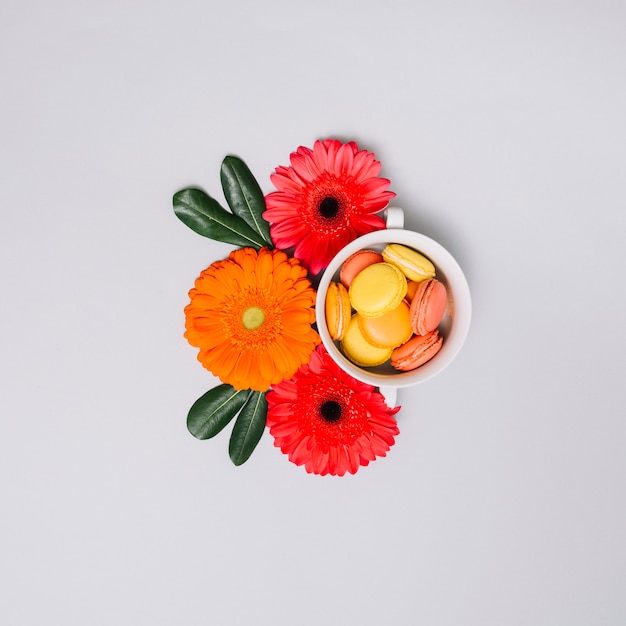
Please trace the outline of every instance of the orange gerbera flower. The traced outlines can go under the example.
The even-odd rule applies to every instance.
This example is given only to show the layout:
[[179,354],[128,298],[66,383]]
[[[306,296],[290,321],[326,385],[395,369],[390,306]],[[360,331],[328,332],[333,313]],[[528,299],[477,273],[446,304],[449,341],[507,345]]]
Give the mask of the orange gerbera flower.
[[198,361],[222,381],[238,389],[266,391],[269,387],[293,376],[300,366],[308,362],[313,351],[320,342],[319,334],[311,327],[315,320],[315,292],[308,279],[306,269],[296,260],[277,250],[242,248],[232,252],[227,259],[214,263],[201,273],[189,295],[191,302],[185,309],[186,321],[186,338],[192,346],[199,348]]

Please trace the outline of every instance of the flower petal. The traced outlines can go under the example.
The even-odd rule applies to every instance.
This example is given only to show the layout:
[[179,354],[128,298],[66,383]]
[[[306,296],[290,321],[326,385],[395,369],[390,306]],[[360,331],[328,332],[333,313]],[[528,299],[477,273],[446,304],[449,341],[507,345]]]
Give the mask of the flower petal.
[[[309,365],[302,365],[291,380],[275,385],[267,395],[268,409],[267,423],[276,444],[294,463],[305,466],[307,472],[322,475],[328,474],[341,476],[348,472],[353,474],[378,456],[385,456],[398,433],[396,420],[392,417],[399,409],[387,407],[382,395],[371,386],[358,381],[339,368],[327,353],[322,344],[310,357]],[[328,400],[338,403],[341,408],[339,421],[329,421],[325,419],[321,407]]]
[[[311,149],[300,146],[290,157],[291,167],[278,166],[270,178],[278,191],[266,195],[267,210],[262,214],[271,224],[270,233],[275,246],[284,249],[295,248],[295,255],[312,274],[316,274],[326,267],[340,249],[358,236],[385,227],[382,219],[372,220],[370,214],[378,212],[384,208],[395,194],[387,190],[390,184],[387,179],[377,177],[381,167],[373,153],[358,149],[356,142],[342,143],[336,139],[317,140]],[[336,198],[342,207],[336,217],[330,219],[320,213],[320,202],[327,197]]]
[[[216,262],[203,271],[190,292],[190,302],[185,308],[185,336],[191,345],[200,349],[198,357],[202,365],[223,381],[239,389],[250,389],[265,391],[272,385],[291,377],[301,365],[308,363],[311,354],[319,343],[319,336],[312,326],[315,320],[314,306],[315,292],[306,276],[306,270],[294,259],[290,258],[281,250],[242,248],[232,252],[226,260]],[[242,314],[251,307],[260,308],[264,314],[262,324],[252,330],[242,323]]]

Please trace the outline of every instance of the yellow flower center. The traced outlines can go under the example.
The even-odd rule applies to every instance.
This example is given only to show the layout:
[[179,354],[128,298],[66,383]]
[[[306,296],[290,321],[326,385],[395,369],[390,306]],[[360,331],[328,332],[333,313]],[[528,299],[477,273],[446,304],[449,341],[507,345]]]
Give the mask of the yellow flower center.
[[224,329],[233,346],[237,346],[237,350],[264,350],[280,338],[283,332],[282,313],[280,302],[275,296],[255,286],[247,286],[231,296],[222,310]]
[[265,319],[265,315],[264,311],[260,308],[256,306],[251,306],[244,311],[242,315],[242,322],[245,328],[249,330],[254,330],[258,328],[263,324]]

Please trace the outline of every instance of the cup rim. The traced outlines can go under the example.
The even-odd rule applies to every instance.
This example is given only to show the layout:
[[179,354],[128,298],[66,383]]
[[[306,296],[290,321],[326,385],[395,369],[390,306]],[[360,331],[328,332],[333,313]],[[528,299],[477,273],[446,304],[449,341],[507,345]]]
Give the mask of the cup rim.
[[[468,283],[461,268],[455,259],[446,248],[428,236],[407,229],[387,228],[366,234],[352,241],[335,255],[321,276],[317,290],[316,303],[316,312],[317,326],[322,342],[330,356],[342,369],[358,380],[379,388],[388,387],[402,388],[425,382],[442,371],[456,358],[464,343],[468,334],[471,320],[471,297]],[[338,272],[344,261],[353,253],[364,248],[386,243],[396,243],[409,246],[423,254],[433,262],[437,270],[437,278],[446,284],[453,311],[450,316],[450,326],[441,349],[435,357],[425,364],[412,371],[387,374],[366,370],[354,364],[345,357],[330,336],[325,317],[325,298],[330,283]]]

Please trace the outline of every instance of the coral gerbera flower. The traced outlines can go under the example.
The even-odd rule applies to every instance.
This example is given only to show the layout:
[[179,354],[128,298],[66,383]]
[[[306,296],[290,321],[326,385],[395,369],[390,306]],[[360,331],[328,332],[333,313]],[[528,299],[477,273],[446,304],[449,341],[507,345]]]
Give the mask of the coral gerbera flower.
[[292,376],[302,364],[307,363],[315,347],[320,341],[319,336],[312,326],[315,320],[314,304],[315,294],[304,267],[296,260],[277,250],[242,248],[232,252],[227,259],[214,263],[201,273],[189,295],[191,302],[185,309],[186,321],[185,336],[191,345],[199,348],[198,360],[221,381],[239,389],[267,390],[270,386]]
[[374,154],[364,150],[359,151],[356,142],[342,144],[337,140],[316,141],[312,150],[302,146],[290,155],[291,167],[279,166],[270,177],[277,190],[265,197],[267,209],[262,216],[271,223],[270,231],[273,242],[280,250],[295,247],[294,255],[315,274],[325,267],[340,249],[359,236],[385,227],[384,220],[374,214],[382,210],[396,194],[387,190],[390,180],[378,177],[381,167]]
[[297,465],[304,465],[307,472],[324,475],[328,474],[343,476],[347,471],[354,474],[361,465],[367,465],[377,457],[386,455],[399,431],[394,415],[401,407],[389,408],[385,403],[383,396],[371,386],[358,381],[342,370],[330,357],[322,344],[313,354],[309,363],[301,367],[294,377],[277,385],[267,394],[268,406],[267,424],[277,446]]

